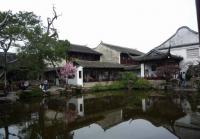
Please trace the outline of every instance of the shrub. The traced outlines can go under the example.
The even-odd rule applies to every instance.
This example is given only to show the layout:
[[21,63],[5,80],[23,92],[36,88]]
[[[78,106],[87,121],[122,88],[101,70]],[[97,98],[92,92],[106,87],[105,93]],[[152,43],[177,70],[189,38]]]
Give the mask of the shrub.
[[200,91],[200,79],[197,79],[193,82],[195,82],[196,87],[199,93]]
[[96,91],[96,92],[100,91],[109,90],[117,90],[125,88],[124,87],[124,85],[120,82],[118,81],[113,82],[112,84],[108,85],[96,84],[96,85],[92,87],[92,91]]
[[126,87],[128,87],[130,83],[134,84],[138,79],[138,78],[134,73],[130,72],[123,72],[122,74],[121,83]]
[[133,87],[139,89],[147,89],[152,88],[152,86],[148,80],[141,78],[139,79],[138,79],[135,83]]
[[31,88],[33,89],[29,91],[25,91],[21,92],[19,96],[20,98],[21,99],[35,97],[41,97],[43,94],[42,90],[39,88]]
[[96,85],[92,87],[92,91],[98,91],[96,92],[103,90],[104,86],[100,84],[96,84]]
[[114,90],[123,89],[124,87],[124,86],[121,82],[117,81],[113,82],[112,84],[108,85],[107,84],[108,90]]

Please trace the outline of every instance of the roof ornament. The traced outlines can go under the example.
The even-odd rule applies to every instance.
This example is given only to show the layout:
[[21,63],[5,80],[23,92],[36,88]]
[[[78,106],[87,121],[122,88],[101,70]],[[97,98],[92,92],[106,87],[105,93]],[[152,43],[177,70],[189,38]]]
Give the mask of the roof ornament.
[[171,58],[171,40],[170,43],[167,54],[167,58]]

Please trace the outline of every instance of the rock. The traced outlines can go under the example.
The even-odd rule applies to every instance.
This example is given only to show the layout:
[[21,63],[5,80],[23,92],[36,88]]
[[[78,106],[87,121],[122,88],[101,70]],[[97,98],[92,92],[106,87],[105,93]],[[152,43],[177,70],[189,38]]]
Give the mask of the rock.
[[9,94],[8,95],[4,97],[0,97],[0,103],[9,103],[16,102],[19,98],[16,94],[16,92],[9,92]]
[[53,86],[46,91],[49,92],[50,95],[59,95],[61,93],[59,92],[65,91],[65,88],[54,86]]

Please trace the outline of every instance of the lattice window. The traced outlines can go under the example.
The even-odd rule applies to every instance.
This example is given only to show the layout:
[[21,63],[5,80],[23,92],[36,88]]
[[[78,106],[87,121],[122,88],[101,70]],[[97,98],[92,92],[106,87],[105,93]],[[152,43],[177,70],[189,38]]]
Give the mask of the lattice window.
[[192,49],[188,49],[186,50],[187,58],[195,58],[199,57],[199,48],[194,48]]

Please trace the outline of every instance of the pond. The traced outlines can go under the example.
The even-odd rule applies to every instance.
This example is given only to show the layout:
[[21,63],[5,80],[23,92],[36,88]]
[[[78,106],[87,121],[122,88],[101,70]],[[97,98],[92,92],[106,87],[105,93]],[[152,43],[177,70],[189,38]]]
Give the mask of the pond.
[[119,92],[105,93],[91,94],[82,96],[66,97],[56,97],[36,98],[28,100],[19,101],[14,104],[0,104],[0,138],[11,139],[180,139],[200,139],[200,129],[198,124],[194,125],[189,123],[193,127],[191,128],[184,125],[188,120],[188,115],[191,120],[191,110],[188,101],[180,96],[170,97],[163,95],[148,95],[149,93],[140,92],[128,93]]

